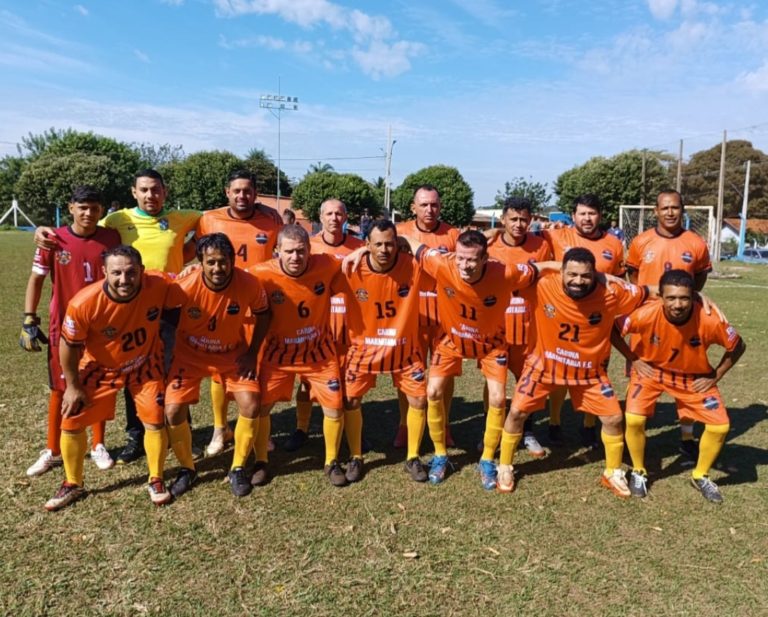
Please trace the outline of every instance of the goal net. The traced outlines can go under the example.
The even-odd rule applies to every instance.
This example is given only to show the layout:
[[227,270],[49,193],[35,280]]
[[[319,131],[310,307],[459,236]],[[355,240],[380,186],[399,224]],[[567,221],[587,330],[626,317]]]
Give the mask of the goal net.
[[[647,230],[656,226],[656,219],[653,205],[621,205],[619,209],[619,226],[624,231],[627,248],[634,237]],[[715,221],[713,213],[714,206],[691,206],[685,205],[683,223],[684,228],[696,232],[705,240],[710,251],[712,254],[715,235]]]

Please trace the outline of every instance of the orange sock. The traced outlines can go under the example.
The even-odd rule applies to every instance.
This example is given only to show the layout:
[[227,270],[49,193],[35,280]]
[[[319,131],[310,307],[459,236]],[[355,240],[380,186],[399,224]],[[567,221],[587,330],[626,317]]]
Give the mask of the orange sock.
[[60,444],[61,436],[61,409],[63,397],[63,392],[55,390],[51,390],[49,399],[48,414],[47,439],[47,449],[51,450],[52,454],[57,456],[61,454]]
[[97,444],[105,444],[105,435],[106,421],[94,423],[91,427],[92,435],[91,442],[91,446],[92,450]]

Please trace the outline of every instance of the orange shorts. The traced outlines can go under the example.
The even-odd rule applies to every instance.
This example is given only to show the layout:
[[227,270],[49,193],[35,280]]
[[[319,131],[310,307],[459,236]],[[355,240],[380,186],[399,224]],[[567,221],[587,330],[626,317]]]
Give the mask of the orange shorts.
[[427,357],[431,358],[434,354],[437,346],[445,333],[440,325],[433,324],[428,326],[419,325],[419,344],[422,357],[426,361]]
[[528,354],[528,348],[524,345],[510,345],[508,349],[508,370],[515,376],[516,380],[519,380],[522,374],[525,361]]
[[[462,363],[464,358],[451,341],[441,341],[437,346],[433,355],[429,371],[430,377],[443,377],[460,376],[462,372]],[[493,350],[481,358],[477,359],[478,366],[486,379],[506,384],[507,374],[507,348],[502,348]]]
[[619,402],[611,383],[606,379],[600,383],[585,385],[546,384],[532,380],[529,374],[525,374],[517,383],[511,405],[517,411],[528,414],[543,409],[547,399],[552,392],[563,387],[568,389],[574,410],[593,414],[597,416],[608,416],[622,413]]
[[49,389],[64,392],[66,389],[66,383],[59,358],[59,346],[53,344],[51,339],[51,343],[48,347],[48,362],[49,384]]
[[[426,397],[426,377],[424,365],[420,361],[409,366],[391,373],[394,386],[405,394],[415,397]],[[346,394],[347,398],[361,398],[376,385],[377,376],[385,373],[366,373],[347,370],[344,379]]]
[[338,363],[336,357],[322,362],[294,365],[278,365],[264,362],[260,365],[259,376],[262,404],[270,405],[279,401],[288,401],[292,400],[294,383],[297,377],[309,385],[310,393],[310,398],[316,400],[321,406],[332,409],[342,409],[342,385]]
[[718,388],[713,387],[704,392],[697,393],[686,388],[660,383],[655,379],[643,378],[633,372],[630,381],[626,401],[626,412],[647,417],[652,417],[655,411],[656,401],[661,393],[665,392],[674,398],[676,404],[678,416],[707,424],[729,424],[729,418]]
[[165,403],[170,404],[193,404],[198,402],[201,380],[206,377],[215,377],[217,382],[223,384],[227,394],[240,391],[259,393],[259,384],[256,378],[250,379],[242,377],[237,373],[238,368],[235,360],[238,354],[207,354],[193,351],[184,347],[182,351],[174,357],[169,374],[168,383],[165,393]]

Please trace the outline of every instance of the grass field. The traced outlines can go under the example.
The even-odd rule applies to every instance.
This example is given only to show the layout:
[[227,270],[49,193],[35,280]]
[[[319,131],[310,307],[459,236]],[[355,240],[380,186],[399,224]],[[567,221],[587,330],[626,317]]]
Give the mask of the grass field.
[[[397,422],[395,395],[386,378],[364,409],[367,436],[376,448],[367,458],[366,476],[361,484],[334,490],[323,477],[319,410],[313,417],[314,438],[296,457],[277,450],[272,459],[275,479],[245,499],[235,500],[223,480],[232,450],[200,464],[202,480],[193,491],[168,508],[157,509],[148,502],[144,462],[102,472],[86,461],[88,498],[54,515],[41,508],[63,479],[60,469],[30,481],[23,472],[44,445],[47,381],[44,355],[23,353],[17,345],[24,291],[32,253],[30,233],[0,233],[0,306],[4,317],[0,326],[0,412],[6,432],[0,456],[1,511],[0,612],[7,615],[251,615],[508,615],[517,610],[546,615],[768,615],[768,422],[768,368],[761,348],[768,340],[768,267],[723,265],[742,278],[710,281],[707,288],[748,343],[747,353],[721,384],[732,417],[732,430],[714,478],[721,485],[726,502],[720,507],[710,505],[688,485],[689,471],[677,460],[678,433],[671,404],[664,402],[650,425],[648,448],[651,498],[621,501],[598,485],[602,460],[579,449],[578,423],[568,406],[564,412],[564,429],[569,445],[536,462],[523,453],[517,459],[519,485],[515,493],[503,496],[482,491],[475,465],[483,423],[479,375],[467,362],[454,405],[457,471],[440,487],[413,484],[402,469],[403,453],[388,446]],[[208,402],[194,407],[195,443],[203,446],[211,434]],[[278,443],[293,429],[293,409],[287,405],[273,416],[273,429]],[[121,408],[107,432],[107,446],[115,456],[123,442]],[[537,431],[546,442],[545,418],[539,413]],[[616,376],[617,391],[626,382]]]

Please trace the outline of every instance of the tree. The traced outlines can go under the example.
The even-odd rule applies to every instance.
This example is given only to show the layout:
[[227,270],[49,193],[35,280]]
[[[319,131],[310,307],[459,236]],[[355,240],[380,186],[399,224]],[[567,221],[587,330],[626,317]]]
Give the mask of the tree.
[[425,184],[433,185],[437,188],[441,196],[442,207],[441,218],[449,224],[459,227],[466,226],[472,221],[475,210],[473,204],[473,191],[456,168],[443,165],[437,165],[424,168],[406,177],[401,185],[392,192],[392,206],[405,218],[412,218],[411,205],[413,193],[418,186]]
[[[739,216],[742,208],[745,173],[745,164],[747,160],[751,161],[748,217],[768,217],[768,155],[753,146],[748,140],[733,140],[726,143],[725,187],[724,196],[724,216]],[[682,192],[686,203],[693,205],[717,205],[717,200],[721,151],[721,145],[718,144],[709,149],[698,152],[692,155],[688,163],[683,166],[683,175]]]
[[381,209],[372,185],[356,174],[340,174],[333,172],[318,172],[308,174],[298,183],[293,192],[292,197],[294,207],[301,210],[308,219],[315,221],[319,221],[319,209],[322,202],[327,199],[334,198],[339,199],[344,202],[351,222],[357,223],[363,211],[367,209],[372,216],[378,215]]
[[560,175],[555,182],[554,190],[558,197],[558,205],[561,210],[569,212],[573,209],[573,200],[578,196],[585,193],[594,193],[601,199],[604,208],[603,219],[618,218],[618,206],[625,204],[639,204],[643,198],[648,203],[652,203],[659,191],[669,186],[670,180],[670,167],[673,157],[659,151],[645,151],[646,166],[645,187],[642,178],[643,150],[630,150],[609,158],[601,157],[594,157],[582,165],[573,168]]
[[14,196],[16,195],[15,186],[18,181],[26,165],[26,160],[20,157],[6,156],[0,159],[0,214],[4,213],[10,205]]
[[532,204],[535,213],[546,207],[551,199],[546,183],[534,182],[532,178],[528,179],[521,177],[516,177],[511,181],[505,182],[504,191],[498,191],[495,200],[495,208],[502,208],[506,199],[510,197],[521,197],[529,199]]
[[331,172],[335,171],[333,166],[328,163],[323,163],[321,160],[316,163],[312,163],[309,167],[308,173],[324,173]]
[[[259,194],[277,195],[277,168],[271,158],[263,150],[257,149],[252,149],[248,153],[244,161],[244,167],[256,175],[256,189]],[[282,196],[291,196],[293,190],[290,181],[281,169],[280,176],[280,191]]]
[[192,209],[205,210],[216,208],[226,204],[225,186],[228,176],[234,171],[245,167],[244,161],[228,151],[202,151],[190,155],[181,161],[164,166],[161,171],[166,177],[166,182],[169,188],[169,201],[175,206]]
[[159,169],[163,166],[178,162],[184,159],[185,156],[182,145],[175,145],[165,144],[157,145],[146,143],[133,143],[132,148],[138,153],[141,162],[140,165],[143,168]]

